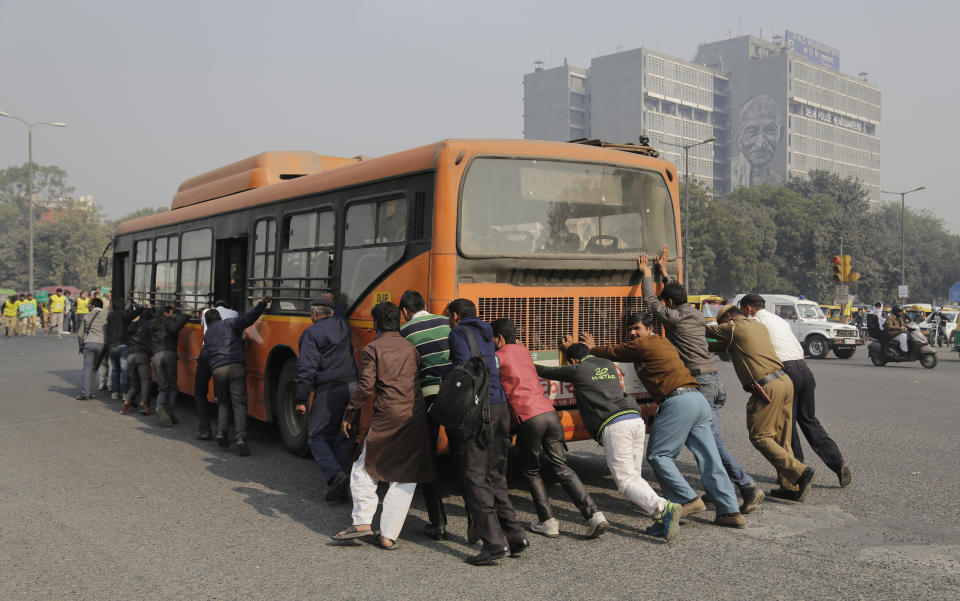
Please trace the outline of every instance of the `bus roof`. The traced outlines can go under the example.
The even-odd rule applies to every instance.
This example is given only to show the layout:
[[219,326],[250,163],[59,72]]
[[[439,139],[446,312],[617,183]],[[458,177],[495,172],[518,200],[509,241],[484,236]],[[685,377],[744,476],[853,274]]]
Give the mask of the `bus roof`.
[[262,152],[261,153],[188,179],[181,184],[170,208],[175,209],[252,189],[274,184],[281,181],[321,172],[345,165],[360,162],[361,157],[350,158],[323,156],[311,151]]
[[[207,199],[184,200],[169,211],[135,219],[118,224],[117,235],[147,230],[291,198],[435,168],[443,161],[458,166],[464,155],[484,154],[514,156],[534,156],[627,164],[651,167],[664,171],[672,183],[676,178],[676,168],[668,161],[619,150],[615,146],[607,148],[562,142],[508,139],[448,139],[439,142],[375,158],[361,160],[317,156],[322,167],[332,159],[346,161],[336,168],[288,179],[277,176],[275,183]],[[186,180],[180,187],[181,193],[197,190],[211,191],[218,185],[217,176],[229,179],[257,167],[254,160],[264,155],[258,155]],[[298,153],[278,153],[292,156]]]

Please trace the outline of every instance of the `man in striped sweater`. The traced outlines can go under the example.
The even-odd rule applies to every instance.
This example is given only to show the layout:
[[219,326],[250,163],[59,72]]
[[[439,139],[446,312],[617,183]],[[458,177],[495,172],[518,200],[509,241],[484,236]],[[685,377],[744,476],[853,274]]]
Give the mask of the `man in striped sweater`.
[[[399,305],[405,323],[400,330],[400,334],[415,346],[420,357],[419,381],[426,407],[430,406],[438,393],[443,374],[449,369],[450,361],[448,341],[450,330],[448,317],[428,314],[423,296],[418,291],[408,290],[403,293]],[[428,513],[430,523],[425,528],[425,534],[436,541],[445,539],[447,521],[442,501],[442,491],[439,482],[424,483],[420,487]],[[440,425],[427,415],[433,460],[436,461],[437,442]]]

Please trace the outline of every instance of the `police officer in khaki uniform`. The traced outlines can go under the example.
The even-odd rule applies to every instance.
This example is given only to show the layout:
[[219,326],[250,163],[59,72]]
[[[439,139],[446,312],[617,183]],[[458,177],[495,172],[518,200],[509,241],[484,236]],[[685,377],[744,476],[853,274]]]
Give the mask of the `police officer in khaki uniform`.
[[804,500],[814,478],[814,470],[794,457],[791,446],[792,424],[793,386],[774,350],[767,328],[762,323],[745,318],[737,307],[729,304],[718,313],[716,324],[707,324],[706,335],[718,341],[711,344],[711,350],[728,352],[738,377],[745,390],[751,393],[747,406],[747,425],[751,443],[777,470],[780,487],[774,495],[799,502]]

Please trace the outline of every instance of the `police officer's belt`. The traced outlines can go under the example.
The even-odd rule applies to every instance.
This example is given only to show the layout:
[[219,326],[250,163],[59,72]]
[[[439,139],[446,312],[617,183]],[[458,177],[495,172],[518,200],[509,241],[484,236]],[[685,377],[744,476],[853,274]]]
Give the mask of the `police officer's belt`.
[[757,382],[761,386],[772,381],[782,375],[787,375],[783,370],[777,370],[757,380]]

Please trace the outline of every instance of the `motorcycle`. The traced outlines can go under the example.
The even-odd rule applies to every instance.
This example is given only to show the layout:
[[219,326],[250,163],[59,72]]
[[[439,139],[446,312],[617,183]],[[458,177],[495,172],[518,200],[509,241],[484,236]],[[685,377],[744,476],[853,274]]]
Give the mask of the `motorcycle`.
[[935,368],[938,362],[936,353],[925,336],[915,324],[907,324],[908,353],[903,353],[898,342],[891,340],[887,346],[886,354],[882,354],[882,345],[880,341],[872,338],[868,346],[868,354],[874,366],[883,366],[889,363],[911,362],[918,360],[924,368],[930,369]]
[[942,319],[935,319],[930,321],[930,328],[927,336],[930,345],[940,347],[948,343],[948,339],[945,330],[945,321]]

